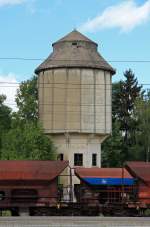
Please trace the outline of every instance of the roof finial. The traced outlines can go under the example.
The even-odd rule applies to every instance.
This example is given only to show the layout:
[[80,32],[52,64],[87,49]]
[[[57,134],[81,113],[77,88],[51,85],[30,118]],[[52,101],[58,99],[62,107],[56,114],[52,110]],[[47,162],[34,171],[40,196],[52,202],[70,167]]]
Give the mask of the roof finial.
[[76,27],[74,27],[73,31],[77,31]]

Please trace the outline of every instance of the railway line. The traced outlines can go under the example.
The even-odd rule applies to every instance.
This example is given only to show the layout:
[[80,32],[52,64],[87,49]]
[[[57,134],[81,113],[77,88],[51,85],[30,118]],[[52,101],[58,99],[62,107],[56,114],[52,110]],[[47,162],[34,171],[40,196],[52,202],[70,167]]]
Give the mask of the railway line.
[[140,217],[93,217],[1,217],[0,220],[0,227],[51,227],[81,227],[79,226],[84,227],[129,227],[127,226],[134,227],[132,226],[141,227],[149,227],[150,225],[150,217],[146,218]]

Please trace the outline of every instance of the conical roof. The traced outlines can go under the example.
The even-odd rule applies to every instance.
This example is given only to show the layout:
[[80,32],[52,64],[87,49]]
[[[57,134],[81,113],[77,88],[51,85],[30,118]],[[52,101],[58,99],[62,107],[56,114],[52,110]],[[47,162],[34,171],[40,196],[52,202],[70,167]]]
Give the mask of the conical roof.
[[70,42],[77,41],[82,41],[94,43],[96,46],[97,44],[81,33],[75,29],[74,30],[62,38],[57,41],[52,45],[55,45],[57,43],[66,41],[67,42],[72,41]]
[[89,68],[100,69],[104,70],[109,71],[114,75],[115,71],[98,52],[97,49],[97,44],[76,30],[73,30],[73,31],[59,40],[57,42],[53,43],[53,51],[50,55],[34,72],[38,74],[39,72],[55,68]]

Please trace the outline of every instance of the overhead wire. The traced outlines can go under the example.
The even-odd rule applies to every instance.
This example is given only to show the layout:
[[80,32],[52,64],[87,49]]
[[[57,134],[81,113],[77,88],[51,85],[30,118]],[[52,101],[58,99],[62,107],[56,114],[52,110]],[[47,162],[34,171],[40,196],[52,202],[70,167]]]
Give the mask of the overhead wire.
[[[112,107],[112,105],[110,104],[105,104],[107,105],[103,104],[78,104],[74,105],[69,103],[64,103],[60,104],[39,104],[39,106],[53,106],[53,108],[56,106],[63,106],[67,105],[68,107],[71,106],[71,107],[75,106],[80,108],[81,106],[81,108],[84,107],[89,107],[87,108],[92,107],[92,108],[95,107]],[[75,110],[76,111],[70,110],[65,110],[65,112],[70,113],[75,113],[77,114],[81,112],[79,109],[79,111]],[[6,101],[5,104],[10,105],[16,106],[17,108],[17,104],[9,102]],[[63,109],[62,111],[55,110],[52,112],[59,113],[64,113]],[[145,104],[138,104],[138,107],[144,107],[145,109]],[[44,114],[51,113],[51,111],[44,111],[43,110]],[[84,112],[87,110],[83,110],[82,108],[82,112]],[[87,115],[89,114],[88,112]],[[109,112],[108,110],[107,112]],[[113,113],[113,110],[112,111]]]
[[[21,57],[0,57],[0,60],[14,60],[29,61],[42,61],[46,59],[44,58],[37,58]],[[150,63],[150,62],[149,58],[148,60],[142,59],[144,60],[139,59],[141,60],[134,59],[128,60],[124,59],[126,60],[122,59],[124,60],[107,60],[107,62],[114,62],[125,63],[123,62],[132,63]],[[74,61],[74,60],[66,59],[60,59],[56,60],[54,59],[55,62],[63,62]],[[92,63],[95,62],[95,63],[98,62],[97,63],[101,62],[105,62],[104,60],[100,60],[98,61],[92,61]],[[83,62],[87,62],[87,60],[82,60]],[[75,60],[77,62],[77,61],[80,62],[80,60]],[[50,61],[52,61],[51,59]]]
[[[71,82],[66,83],[67,81],[65,82],[38,82],[38,85],[65,85],[70,86],[70,85],[73,86],[78,86],[82,87],[83,85],[86,86],[95,86],[104,85],[108,86],[107,85],[111,86],[113,85],[109,83],[103,84],[105,83],[69,83]],[[0,87],[11,86],[9,85],[4,85],[7,84],[16,85],[20,85],[24,83],[25,82],[27,81],[19,82],[0,81],[0,85],[1,83]],[[150,83],[139,83],[136,85],[141,86],[143,86],[150,85]],[[86,88],[89,89],[89,88],[90,87]],[[47,87],[50,88],[49,86]],[[78,88],[79,90],[79,87]]]

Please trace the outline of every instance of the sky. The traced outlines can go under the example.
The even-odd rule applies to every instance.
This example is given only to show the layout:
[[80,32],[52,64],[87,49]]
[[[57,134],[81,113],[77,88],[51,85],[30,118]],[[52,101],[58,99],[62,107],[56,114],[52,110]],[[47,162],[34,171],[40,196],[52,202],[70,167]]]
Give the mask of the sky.
[[[99,47],[98,50],[102,55],[116,70],[116,75],[113,76],[113,81],[117,81],[123,78],[123,72],[127,69],[131,68],[135,74],[139,83],[146,84],[150,84],[150,4],[150,0],[74,0],[0,0],[0,94],[7,94],[7,104],[14,108],[15,107],[14,100],[16,92],[17,83],[31,78],[34,73],[35,68],[52,52],[52,43],[56,41],[71,31],[75,28],[94,41],[98,43]],[[38,59],[36,60],[18,60],[9,58]],[[150,85],[146,86],[150,88]]]

